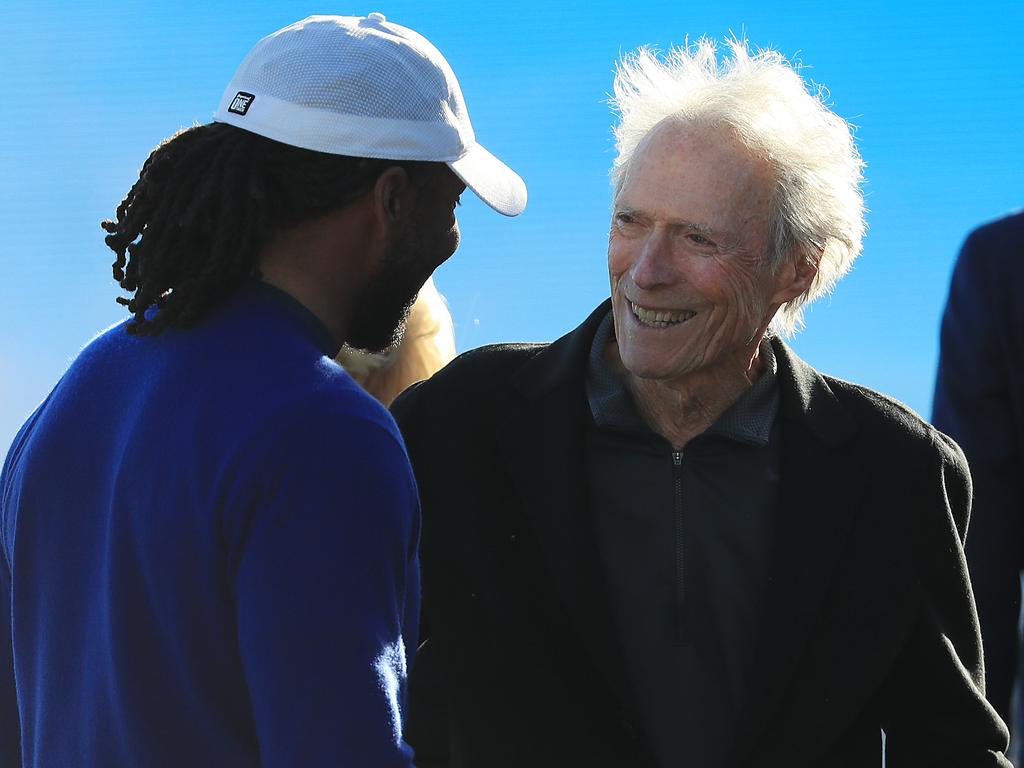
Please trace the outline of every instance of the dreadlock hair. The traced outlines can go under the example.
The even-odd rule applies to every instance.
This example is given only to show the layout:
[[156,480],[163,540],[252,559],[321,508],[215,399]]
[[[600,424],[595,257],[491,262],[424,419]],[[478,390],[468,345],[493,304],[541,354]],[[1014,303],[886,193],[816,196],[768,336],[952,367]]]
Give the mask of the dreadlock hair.
[[347,205],[370,189],[385,169],[401,165],[413,175],[424,163],[361,158],[323,153],[290,146],[226,124],[212,123],[184,129],[156,147],[143,165],[138,179],[116,210],[116,220],[100,222],[106,232],[105,243],[116,253],[112,276],[131,298],[115,298],[134,315],[126,330],[139,335],[157,334],[168,327],[186,328],[196,323],[209,308],[250,278],[259,277],[258,256],[275,234]]

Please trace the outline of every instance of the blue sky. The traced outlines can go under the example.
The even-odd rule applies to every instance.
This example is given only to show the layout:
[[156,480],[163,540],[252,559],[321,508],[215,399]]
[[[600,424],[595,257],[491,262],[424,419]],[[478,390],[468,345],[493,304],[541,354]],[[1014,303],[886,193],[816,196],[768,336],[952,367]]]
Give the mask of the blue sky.
[[1022,76],[1024,5],[1018,2],[925,3],[719,2],[436,3],[380,0],[373,5],[296,2],[4,2],[0,7],[0,65],[5,89],[0,105],[0,367],[0,452],[92,334],[122,317],[98,221],[111,216],[151,148],[178,128],[209,120],[234,69],[256,39],[313,13],[359,14],[376,10],[423,33],[443,51],[459,76],[479,139],[523,176],[531,190],[528,210],[518,219],[504,219],[467,195],[460,213],[464,246],[437,274],[437,284],[450,300],[459,350],[498,340],[551,340],[573,327],[608,293],[605,257],[612,144],[607,98],[617,57],[646,43],[661,49],[704,34],[718,38],[733,32],[803,63],[805,77],[828,86],[835,111],[855,124],[866,167],[869,230],[862,257],[834,294],[809,311],[806,330],[792,341],[798,353],[819,369],[888,392],[927,416],[930,406],[941,310],[956,249],[971,227],[1024,205],[1024,80]]

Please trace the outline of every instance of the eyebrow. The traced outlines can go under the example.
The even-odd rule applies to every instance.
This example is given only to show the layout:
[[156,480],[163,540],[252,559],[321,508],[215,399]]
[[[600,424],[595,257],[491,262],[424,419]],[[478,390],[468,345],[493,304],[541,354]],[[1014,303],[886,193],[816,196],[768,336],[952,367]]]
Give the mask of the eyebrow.
[[[722,234],[716,232],[707,226],[684,219],[674,219],[669,221],[670,226],[687,229],[706,237],[710,239],[722,239]],[[617,213],[625,213],[644,218],[650,218],[644,211],[628,206],[615,204],[613,208],[613,215]]]

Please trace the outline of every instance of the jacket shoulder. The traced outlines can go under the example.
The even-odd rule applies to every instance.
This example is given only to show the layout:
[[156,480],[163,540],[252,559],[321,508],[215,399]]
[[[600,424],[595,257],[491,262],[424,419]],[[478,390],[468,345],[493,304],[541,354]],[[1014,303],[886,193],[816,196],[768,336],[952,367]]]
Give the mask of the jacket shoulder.
[[484,346],[462,353],[429,380],[422,383],[430,388],[446,388],[461,386],[476,388],[480,385],[506,381],[524,365],[549,346],[547,342],[540,343],[503,343]]
[[1024,257],[1024,212],[1019,212],[984,224],[973,230],[967,237],[960,252],[957,263],[958,272],[966,269],[988,271],[993,270],[997,272],[1011,268],[1014,263],[1019,264]]
[[969,518],[973,488],[969,467],[963,452],[956,442],[919,416],[913,409],[895,399],[866,387],[826,376],[829,387],[859,425],[861,456],[868,456],[873,478],[890,486],[897,484],[915,489],[914,494],[923,492],[926,487],[941,488],[945,499],[950,522],[962,543],[965,537]]
[[825,375],[825,380],[832,391],[857,422],[870,440],[883,440],[892,451],[904,451],[911,449],[937,451],[946,462],[966,467],[966,462],[958,445],[949,437],[938,430],[907,405],[889,396],[861,385]]
[[1010,238],[1024,245],[1024,211],[1020,211],[986,223],[979,226],[968,235],[968,241],[985,243]]
[[502,343],[485,346],[468,351],[458,356],[429,379],[418,383],[405,390],[391,405],[392,413],[407,438],[414,422],[442,419],[449,420],[468,411],[477,410],[485,403],[493,402],[497,393],[505,391],[517,372],[547,347],[549,343]]

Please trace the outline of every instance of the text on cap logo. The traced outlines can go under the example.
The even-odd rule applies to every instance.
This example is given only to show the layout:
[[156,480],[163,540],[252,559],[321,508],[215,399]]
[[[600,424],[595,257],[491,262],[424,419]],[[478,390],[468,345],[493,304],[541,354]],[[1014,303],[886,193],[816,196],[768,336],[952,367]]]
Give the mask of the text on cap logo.
[[228,109],[229,112],[244,116],[247,112],[251,104],[255,98],[253,94],[242,92],[238,92],[232,102]]

